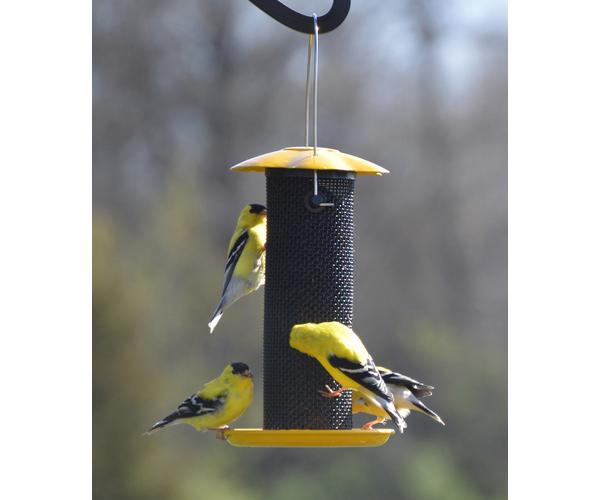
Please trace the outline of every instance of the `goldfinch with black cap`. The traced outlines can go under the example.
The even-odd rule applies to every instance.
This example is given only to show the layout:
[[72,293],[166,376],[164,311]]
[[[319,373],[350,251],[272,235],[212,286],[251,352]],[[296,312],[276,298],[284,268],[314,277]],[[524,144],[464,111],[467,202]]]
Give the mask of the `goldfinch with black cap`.
[[261,204],[250,204],[243,208],[238,219],[236,227],[229,244],[225,269],[223,289],[220,300],[208,324],[211,334],[218,323],[225,309],[242,297],[258,289],[264,284],[265,276],[265,259],[267,224],[266,219],[267,209]]
[[217,437],[223,438],[223,432],[229,424],[238,419],[249,407],[253,398],[253,374],[245,363],[235,362],[226,366],[220,376],[204,385],[202,389],[195,393],[180,404],[175,411],[154,424],[147,432],[148,434],[167,426],[184,423],[188,424],[200,431],[209,430],[217,431]]
[[372,359],[359,337],[349,328],[338,322],[326,322],[318,324],[312,323],[301,324],[293,326],[290,336],[290,347],[317,359],[326,370],[342,387],[336,391],[320,392],[323,396],[333,397],[338,396],[342,391],[350,389],[359,391],[368,403],[382,410],[392,421],[397,428],[402,432],[406,426],[405,422],[394,406],[394,397],[384,382]]

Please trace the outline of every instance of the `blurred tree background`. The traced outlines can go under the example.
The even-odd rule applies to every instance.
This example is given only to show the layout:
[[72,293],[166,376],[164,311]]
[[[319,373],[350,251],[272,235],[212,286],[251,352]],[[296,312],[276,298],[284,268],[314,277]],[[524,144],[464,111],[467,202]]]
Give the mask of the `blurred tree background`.
[[[320,39],[319,144],[369,159],[392,171],[386,178],[357,179],[355,326],[377,361],[436,386],[437,391],[428,402],[446,421],[445,428],[417,414],[408,418],[409,430],[378,449],[333,450],[236,449],[183,425],[146,437],[142,432],[231,361],[246,361],[258,375],[255,403],[238,425],[252,427],[262,424],[262,291],[242,300],[226,314],[213,337],[205,326],[220,293],[226,246],[239,210],[245,203],[266,201],[262,174],[232,174],[227,167],[252,156],[303,142],[303,103],[307,38],[275,22],[245,0],[97,0],[94,4],[94,248],[93,292],[94,354],[93,488],[96,499],[354,499],[377,498],[467,500],[507,497],[507,89],[506,6],[502,0],[354,0],[349,17],[341,27]],[[327,12],[330,1],[285,1],[305,14]]]

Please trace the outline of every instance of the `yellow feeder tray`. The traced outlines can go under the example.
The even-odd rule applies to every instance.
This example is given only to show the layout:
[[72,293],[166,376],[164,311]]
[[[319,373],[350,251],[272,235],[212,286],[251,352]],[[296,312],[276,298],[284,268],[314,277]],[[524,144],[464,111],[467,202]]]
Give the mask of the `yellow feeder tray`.
[[229,444],[239,447],[377,447],[385,444],[394,433],[393,429],[380,429],[364,430],[360,429],[344,430],[266,430],[258,429],[229,429],[224,431],[224,435]]
[[369,161],[329,148],[318,147],[316,156],[313,147],[289,147],[283,149],[258,156],[247,160],[230,168],[234,171],[263,172],[268,168],[323,170],[347,171],[362,175],[381,176],[389,171]]

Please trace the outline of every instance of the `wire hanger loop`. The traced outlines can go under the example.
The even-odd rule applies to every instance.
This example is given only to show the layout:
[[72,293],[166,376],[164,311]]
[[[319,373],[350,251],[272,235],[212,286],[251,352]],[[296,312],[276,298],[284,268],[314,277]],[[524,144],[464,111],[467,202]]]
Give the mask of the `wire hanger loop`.
[[[306,34],[310,34],[314,32],[314,21],[312,16],[307,16],[299,13],[277,0],[250,0],[250,2],[267,14],[282,24],[292,29]],[[351,0],[333,0],[331,9],[325,14],[317,19],[322,34],[327,33],[337,28],[344,21],[348,14],[350,9]]]

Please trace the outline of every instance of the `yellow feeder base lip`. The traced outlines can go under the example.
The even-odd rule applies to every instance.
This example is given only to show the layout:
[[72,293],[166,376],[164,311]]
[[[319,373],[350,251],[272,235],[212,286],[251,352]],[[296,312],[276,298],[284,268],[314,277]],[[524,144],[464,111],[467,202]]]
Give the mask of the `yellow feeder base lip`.
[[344,430],[266,430],[258,428],[254,429],[229,429],[224,431],[224,435],[229,444],[239,447],[376,447],[385,444],[391,436],[395,433],[393,429],[380,429],[364,430],[360,429]]
[[257,172],[264,172],[266,168],[281,169],[296,169],[348,171],[361,175],[381,176],[389,171],[369,161],[339,151],[334,149],[318,147],[316,156],[312,147],[290,147],[258,156],[247,160],[230,168],[234,171]]

